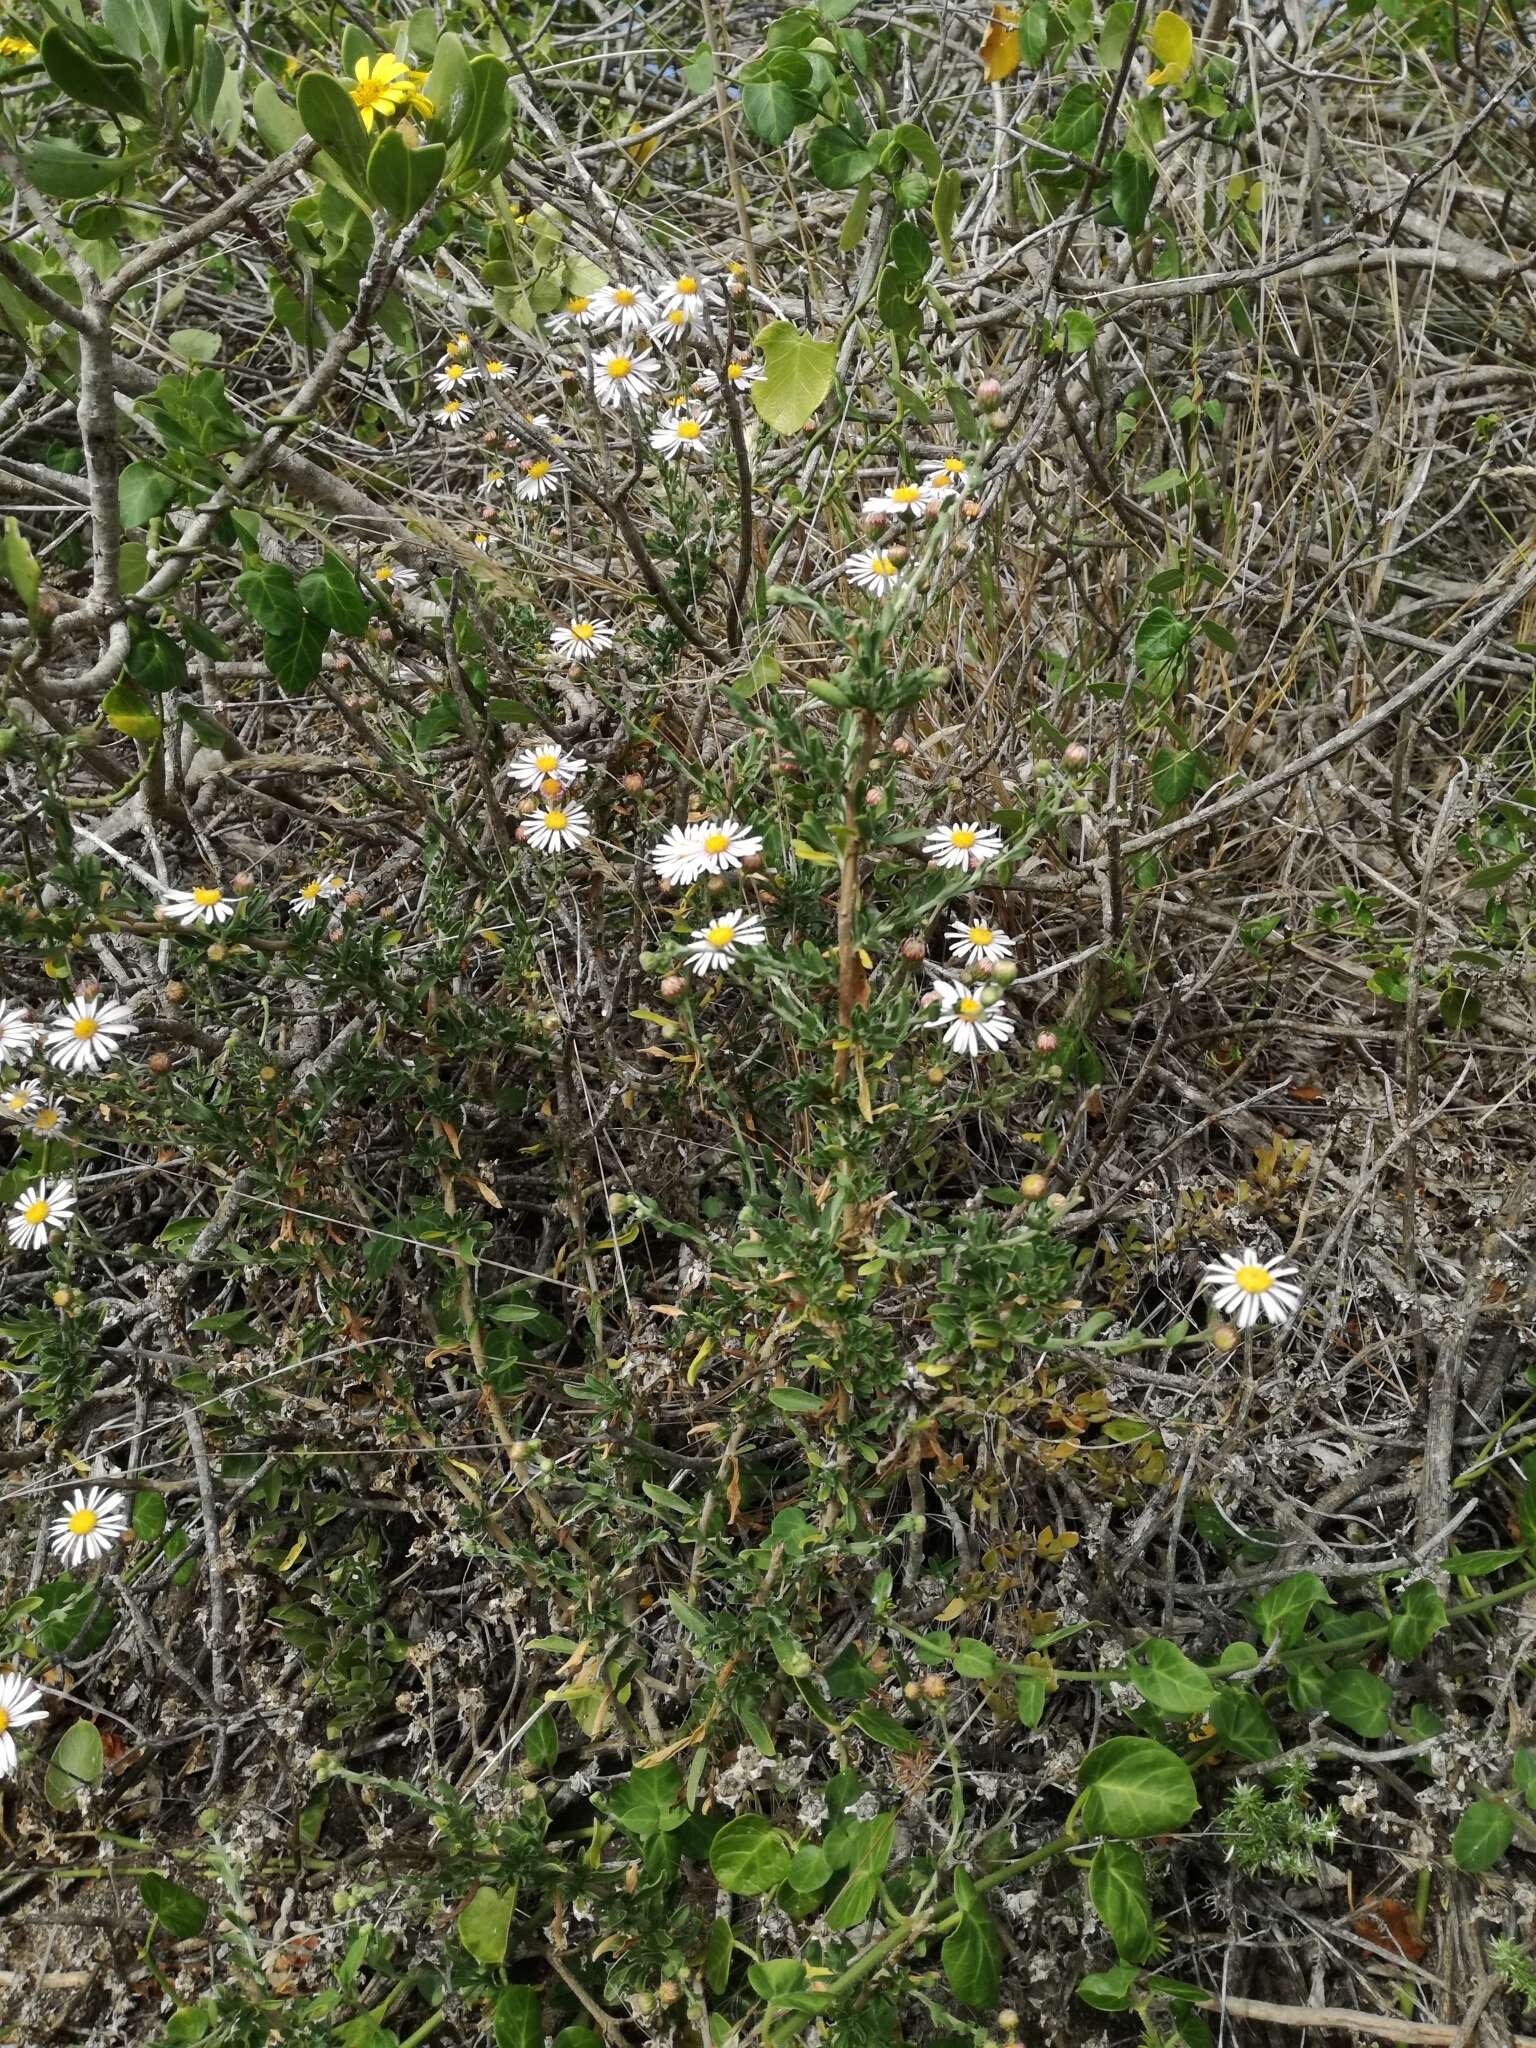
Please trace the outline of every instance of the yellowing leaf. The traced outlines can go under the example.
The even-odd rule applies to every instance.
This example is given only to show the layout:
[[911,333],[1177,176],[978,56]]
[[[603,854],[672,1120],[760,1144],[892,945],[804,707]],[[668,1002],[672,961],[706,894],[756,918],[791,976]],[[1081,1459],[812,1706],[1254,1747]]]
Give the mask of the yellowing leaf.
[[1008,77],[1018,68],[1020,61],[1019,12],[1015,9],[994,4],[989,24],[982,41],[979,53],[987,83],[996,83]]
[[[661,145],[662,137],[658,135],[652,135],[632,144],[626,144],[624,151],[637,166],[643,166]],[[642,126],[640,122],[631,122],[627,133],[632,134],[639,132]]]
[[1194,48],[1192,31],[1188,23],[1176,12],[1164,9],[1156,17],[1150,33],[1151,50],[1159,61],[1159,68],[1150,74],[1147,81],[1150,86],[1175,85],[1181,82],[1188,72],[1193,61]]

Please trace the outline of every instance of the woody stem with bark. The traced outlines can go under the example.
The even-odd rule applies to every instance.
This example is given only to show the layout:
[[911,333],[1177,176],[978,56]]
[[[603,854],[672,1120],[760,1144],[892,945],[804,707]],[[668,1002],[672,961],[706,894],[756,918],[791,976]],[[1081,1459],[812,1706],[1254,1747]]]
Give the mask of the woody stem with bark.
[[859,900],[859,859],[861,844],[859,805],[865,779],[878,742],[879,724],[873,713],[861,713],[862,727],[858,750],[844,786],[844,826],[837,919],[838,974],[838,1044],[835,1059],[834,1079],[839,1089],[845,1081],[851,1049],[852,1017],[860,999],[862,983],[854,943],[854,922]]

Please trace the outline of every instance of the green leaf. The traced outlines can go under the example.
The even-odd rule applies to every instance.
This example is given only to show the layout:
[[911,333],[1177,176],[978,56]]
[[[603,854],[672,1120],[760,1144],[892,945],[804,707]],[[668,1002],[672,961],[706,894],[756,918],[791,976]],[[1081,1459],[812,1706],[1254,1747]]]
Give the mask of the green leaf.
[[103,698],[101,708],[102,714],[113,729],[148,745],[158,738],[162,730],[162,722],[149,697],[133,683],[120,680],[110,687]]
[[1281,1746],[1279,1736],[1262,1704],[1239,1687],[1222,1686],[1217,1688],[1209,1712],[1209,1718],[1225,1749],[1234,1756],[1245,1760],[1262,1761],[1279,1754]]
[[961,180],[959,172],[951,167],[946,167],[935,182],[932,200],[932,215],[935,231],[946,268],[952,269],[954,265],[952,237],[961,195]]
[[832,190],[847,190],[856,186],[874,169],[874,154],[843,127],[832,125],[816,129],[809,138],[808,157],[812,172],[823,186]]
[[562,2028],[553,2038],[552,2048],[604,2048],[602,2037],[593,2029],[584,2025],[574,2024]]
[[1082,82],[1069,88],[1059,106],[1049,131],[1049,140],[1056,149],[1080,157],[1091,156],[1097,138],[1104,103],[1096,87]]
[[536,1771],[547,1771],[556,1763],[559,1753],[559,1742],[553,1716],[546,1711],[530,1724],[524,1735],[522,1746],[524,1757]]
[[1452,1855],[1457,1868],[1468,1874],[1481,1874],[1498,1862],[1510,1845],[1515,1833],[1513,1814],[1505,1806],[1486,1800],[1478,1800],[1468,1807],[1459,1820],[1452,1839]]
[[909,1729],[879,1706],[865,1704],[856,1709],[850,1717],[850,1723],[871,1740],[886,1748],[901,1754],[916,1754],[922,1747],[921,1742]]
[[858,187],[838,238],[838,248],[841,253],[848,253],[858,246],[864,235],[867,224],[873,188],[873,178],[865,178]]
[[[493,2011],[493,2037],[496,2048],[543,2048],[544,2037],[540,1994],[532,1985],[516,1984],[505,1987],[498,1993]],[[460,1921],[461,1937],[463,1930],[463,1917],[461,1913]]]
[[147,1873],[139,1877],[138,1888],[143,1903],[169,1935],[176,1939],[190,1939],[201,1933],[207,1921],[209,1910],[208,1903],[191,1891],[154,1873]]
[[1046,1694],[1045,1683],[1042,1677],[1031,1675],[1021,1675],[1015,1681],[1016,1703],[1020,1724],[1028,1730],[1037,1726],[1042,1718]]
[[713,87],[715,72],[713,52],[707,43],[700,46],[695,52],[681,67],[681,76],[685,87],[691,95],[698,96],[710,91]]
[[1334,1604],[1321,1580],[1314,1573],[1304,1572],[1290,1576],[1261,1597],[1254,1605],[1254,1620],[1265,1643],[1279,1642],[1288,1647],[1299,1641],[1313,1607]]
[[1163,810],[1173,809],[1193,794],[1208,787],[1212,779],[1210,766],[1206,756],[1196,748],[1157,748],[1153,754],[1150,776],[1153,794]]
[[299,79],[295,95],[298,114],[309,134],[327,151],[358,190],[365,190],[370,142],[358,109],[345,86],[335,76],[313,70]]
[[727,1823],[712,1839],[709,1854],[710,1868],[723,1890],[749,1898],[771,1891],[783,1881],[790,1867],[791,1853],[783,1835],[760,1816],[743,1815]]
[[458,33],[450,31],[439,35],[432,67],[422,91],[434,110],[426,126],[431,140],[447,144],[457,141],[467,128],[475,107],[476,89],[470,74],[470,63]]
[[1081,2001],[1097,2011],[1118,2012],[1129,2010],[1131,1995],[1139,1975],[1138,1965],[1123,1962],[1110,1971],[1094,1973],[1078,1982],[1077,1995]]
[[120,473],[118,483],[120,517],[127,528],[142,526],[165,511],[177,494],[177,482],[155,466],[139,461],[130,462]]
[[142,1487],[133,1496],[131,1519],[134,1535],[141,1542],[156,1542],[163,1534],[167,1521],[167,1509],[165,1499],[160,1493]]
[[25,167],[33,182],[45,196],[66,199],[91,197],[111,187],[127,167],[124,158],[103,156],[62,138],[43,137],[33,144],[25,158]]
[[448,153],[443,143],[427,143],[411,149],[398,128],[386,128],[377,138],[368,156],[366,179],[370,195],[397,224],[412,218],[429,199],[440,182]]
[[925,130],[914,123],[900,123],[892,132],[892,140],[917,162],[931,178],[938,178],[942,169],[942,161],[937,146]]
[[1121,1960],[1141,1964],[1153,1950],[1153,1923],[1142,1856],[1124,1843],[1105,1842],[1095,1851],[1088,1873],[1089,1898],[1111,1937]]
[[80,1719],[66,1730],[53,1750],[44,1779],[44,1795],[49,1805],[59,1812],[74,1811],[81,1791],[92,1789],[100,1783],[104,1767],[104,1749],[100,1734],[92,1723]]
[[14,517],[9,515],[4,522],[3,537],[0,541],[0,572],[15,591],[28,615],[35,622],[36,601],[41,582],[40,568]]
[[641,1840],[681,1827],[690,1817],[688,1809],[680,1803],[683,1786],[682,1774],[674,1764],[667,1762],[637,1769],[605,1795],[604,1805],[611,1817],[630,1834]]
[[177,358],[189,364],[207,363],[216,359],[221,347],[220,338],[210,330],[194,327],[174,329],[168,338],[168,347]]
[[323,652],[329,636],[329,628],[310,614],[302,613],[297,624],[266,632],[263,639],[263,653],[269,672],[285,694],[296,695],[309,686],[320,672]]
[[761,419],[778,433],[790,436],[801,431],[830,391],[836,363],[836,343],[816,341],[801,333],[792,323],[781,319],[764,326],[755,337],[755,344],[763,359],[764,374],[752,387],[753,406]]
[[1162,1744],[1143,1737],[1116,1737],[1095,1747],[1083,1759],[1078,1776],[1085,1795],[1081,1809],[1090,1832],[1139,1839],[1172,1831],[1186,1824],[1198,1807],[1198,1794],[1187,1764]]
[[43,32],[38,50],[50,78],[70,99],[115,116],[148,120],[148,107],[137,65],[96,50],[89,52],[57,25]]
[[347,564],[330,549],[326,549],[320,564],[306,573],[297,584],[297,596],[304,609],[333,630],[346,635],[359,635],[368,627],[372,612],[365,595]]
[[1206,1710],[1215,1694],[1211,1680],[1173,1644],[1154,1639],[1143,1646],[1138,1659],[1129,1665],[1127,1675],[1151,1706],[1168,1717],[1184,1719]]
[[1527,1806],[1536,1811],[1536,1748],[1523,1748],[1515,1752],[1512,1762],[1512,1777]]
[[165,2048],[189,2048],[206,2038],[212,2024],[209,2012],[203,2006],[178,2009],[166,2022],[163,2037]]
[[510,123],[509,82],[506,66],[498,57],[487,53],[474,58],[468,66],[470,104],[460,139],[461,168],[499,171],[505,159],[503,147]]
[[905,285],[919,285],[926,276],[931,260],[931,249],[927,236],[914,221],[903,220],[895,223],[888,238],[887,257]]
[[704,1975],[707,1986],[717,1998],[723,1995],[727,1987],[734,1948],[734,1939],[730,1922],[717,1917],[711,1924],[705,1950]]
[[297,626],[303,620],[305,608],[292,572],[282,563],[261,561],[234,579],[233,591],[257,626],[268,632],[280,632]]
[[1184,675],[1191,636],[1190,625],[1165,607],[1159,606],[1150,611],[1137,628],[1134,645],[1134,659],[1139,672],[1152,686],[1165,689],[1172,688]]
[[500,1889],[481,1883],[460,1906],[456,1922],[459,1939],[466,1952],[476,1960],[490,1966],[498,1966],[504,1961],[511,1920],[516,1906],[517,1891],[515,1886]]
[[961,1637],[955,1641],[951,1655],[952,1667],[959,1676],[972,1679],[985,1680],[996,1676],[997,1656],[988,1644],[977,1638]]
[[867,1916],[877,1893],[879,1879],[887,1867],[894,1840],[895,1812],[876,1816],[865,1822],[847,1822],[853,1849],[847,1880],[829,1907],[826,1916],[827,1925],[838,1932],[857,1926]]
[[781,48],[772,50],[744,66],[740,74],[740,102],[745,120],[756,135],[772,146],[781,145],[800,124],[814,116],[818,98],[813,86],[814,71],[808,58],[799,51]]
[[303,120],[294,107],[280,95],[270,80],[262,78],[251,93],[250,108],[259,138],[273,156],[285,154],[306,132]]
[[1328,1675],[1322,1690],[1322,1704],[1331,1718],[1367,1740],[1387,1733],[1392,1700],[1391,1688],[1381,1679],[1360,1666],[1347,1666]]
[[189,678],[185,655],[176,641],[168,634],[157,628],[140,625],[132,629],[133,637],[126,665],[126,676],[157,695],[187,688]]
[[1416,1658],[1447,1623],[1447,1614],[1443,1599],[1429,1580],[1421,1580],[1407,1587],[1402,1594],[1398,1611],[1392,1617],[1388,1627],[1388,1647],[1393,1656],[1406,1661]]
[[1001,1978],[1001,1941],[989,1916],[979,1909],[966,1910],[953,1930],[945,1938],[941,1947],[941,1961],[949,1989],[961,2003],[973,2009],[990,2009],[997,2004]]
[[1110,169],[1110,201],[1111,211],[1117,223],[1132,236],[1143,232],[1156,187],[1156,172],[1143,155],[1130,149],[1121,149],[1112,159]]
[[824,1397],[805,1389],[787,1388],[768,1389],[767,1398],[769,1404],[781,1412],[797,1415],[804,1415],[818,1412],[827,1405]]

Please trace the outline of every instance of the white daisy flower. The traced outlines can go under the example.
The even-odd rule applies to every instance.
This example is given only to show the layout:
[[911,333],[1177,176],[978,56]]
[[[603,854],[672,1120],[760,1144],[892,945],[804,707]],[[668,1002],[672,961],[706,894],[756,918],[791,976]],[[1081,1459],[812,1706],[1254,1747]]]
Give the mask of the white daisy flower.
[[992,965],[1012,958],[1015,942],[1008,934],[983,921],[968,923],[956,920],[949,926],[950,959],[968,966],[983,964]]
[[413,587],[419,580],[418,573],[406,567],[390,561],[377,563],[370,573],[370,579],[374,586],[386,592]]
[[44,1052],[51,1063],[66,1073],[74,1073],[105,1069],[111,1064],[120,1043],[137,1033],[128,1005],[101,995],[73,999],[46,1029]]
[[0,1002],[0,1062],[29,1056],[35,1048],[40,1031],[20,1004],[7,1000]]
[[699,849],[703,857],[705,872],[720,874],[741,867],[746,858],[760,852],[763,842],[761,836],[752,834],[732,816],[721,820],[703,820],[697,827]]
[[694,930],[685,957],[694,974],[702,976],[733,966],[739,949],[759,947],[767,943],[766,925],[760,916],[735,909],[724,914],[704,927]]
[[471,543],[478,552],[488,553],[491,547],[492,537],[488,531],[475,531],[471,536]]
[[566,625],[557,627],[550,633],[550,644],[556,653],[569,662],[589,662],[613,646],[617,636],[614,628],[604,621],[583,617],[575,617]]
[[1216,1260],[1203,1270],[1202,1285],[1212,1292],[1217,1311],[1233,1319],[1240,1330],[1249,1330],[1262,1318],[1278,1326],[1293,1316],[1303,1296],[1296,1265],[1284,1261],[1267,1262],[1253,1249],[1244,1249],[1235,1255]]
[[512,374],[511,365],[498,357],[488,357],[483,365],[485,377],[492,382],[501,382]]
[[649,356],[612,349],[601,352],[593,364],[594,389],[599,404],[609,409],[619,408],[627,399],[637,402],[653,395],[655,387],[655,364]]
[[685,271],[665,281],[658,294],[664,316],[675,310],[684,314],[689,325],[701,324],[706,314],[717,302],[716,287],[695,273]]
[[671,827],[650,853],[651,865],[663,882],[675,887],[687,886],[706,872],[708,860],[702,845],[702,828],[696,825]]
[[69,1568],[107,1556],[128,1529],[129,1519],[124,1496],[106,1487],[93,1486],[66,1497],[61,1512],[50,1526],[49,1539],[52,1552]]
[[545,781],[554,780],[567,787],[589,769],[586,760],[566,751],[558,742],[548,738],[538,738],[527,748],[514,755],[506,771],[518,787],[532,791],[539,790]]
[[666,461],[674,461],[680,457],[706,457],[712,453],[712,442],[709,431],[710,417],[708,413],[674,412],[671,416],[660,422],[650,435],[650,446]]
[[498,493],[504,488],[506,481],[506,473],[501,467],[492,467],[487,469],[482,480],[481,491],[483,495],[492,495]]
[[551,806],[527,818],[523,830],[527,842],[538,852],[560,852],[579,846],[591,836],[590,814],[580,803]]
[[924,481],[929,494],[939,494],[963,488],[967,478],[966,464],[960,457],[949,457],[926,474]]
[[901,566],[887,553],[875,550],[854,552],[843,564],[843,573],[859,587],[876,594],[882,594],[902,586],[903,578]]
[[440,369],[435,379],[436,387],[440,394],[451,394],[467,386],[480,374],[473,365],[452,359]]
[[439,426],[456,431],[467,425],[474,415],[474,409],[458,396],[451,395],[444,398],[440,406],[433,412],[432,417]]
[[945,1044],[964,1056],[973,1057],[981,1052],[997,1050],[1008,1043],[1017,1029],[1014,1020],[1000,1002],[989,1003],[983,996],[956,983],[941,980],[936,985],[937,1004],[935,1012],[922,1018],[924,1028],[941,1029]]
[[976,821],[957,821],[931,829],[923,843],[923,850],[931,862],[942,867],[974,869],[1002,853],[1004,843],[1001,833]]
[[13,1776],[17,1765],[17,1752],[13,1731],[46,1719],[43,1696],[38,1687],[17,1671],[0,1672],[0,1778]]
[[643,330],[655,313],[654,303],[645,291],[623,284],[614,284],[606,287],[594,295],[592,302],[598,325],[610,330],[617,330],[621,337],[628,338]]
[[333,872],[316,876],[304,884],[290,900],[289,907],[291,912],[298,915],[306,915],[317,907],[333,901],[345,892],[345,882]]
[[873,517],[918,519],[923,517],[933,499],[933,493],[928,485],[903,482],[895,485],[885,494],[864,501],[862,511],[865,518]]
[[694,323],[692,317],[683,306],[670,306],[662,312],[649,330],[651,339],[659,346],[666,348],[679,346],[687,341],[693,330]]
[[7,1227],[10,1241],[17,1249],[38,1250],[45,1249],[51,1239],[65,1230],[74,1214],[76,1199],[73,1183],[64,1179],[51,1183],[41,1179],[25,1190],[12,1206]]
[[522,475],[515,487],[515,495],[521,502],[537,502],[558,494],[564,472],[563,467],[546,458],[528,458],[521,464]]
[[48,1096],[40,1099],[25,1120],[28,1129],[33,1136],[48,1140],[62,1135],[68,1128],[67,1107],[59,1098]]
[[471,343],[469,333],[461,331],[445,343],[443,356],[440,360],[440,367],[445,367],[457,357],[462,355],[469,350]]
[[562,337],[598,326],[600,317],[595,307],[595,298],[586,295],[574,294],[568,297],[560,311],[550,318],[550,332]]
[[0,1115],[9,1121],[28,1122],[42,1098],[42,1091],[38,1083],[29,1079],[19,1079],[0,1089]]
[[708,396],[717,395],[723,382],[738,392],[746,391],[764,375],[764,367],[746,358],[732,358],[726,362],[723,380],[714,369],[706,370],[698,381]]
[[235,916],[238,901],[227,896],[216,886],[200,886],[189,891],[169,890],[162,900],[162,907],[168,916],[185,927],[205,925],[211,928],[225,923]]

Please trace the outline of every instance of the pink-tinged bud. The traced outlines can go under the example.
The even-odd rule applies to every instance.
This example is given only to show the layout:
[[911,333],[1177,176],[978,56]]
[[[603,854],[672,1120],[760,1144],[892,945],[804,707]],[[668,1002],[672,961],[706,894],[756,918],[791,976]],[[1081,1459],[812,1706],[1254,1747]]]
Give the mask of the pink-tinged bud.
[[1002,384],[996,377],[990,376],[981,380],[977,386],[975,395],[978,403],[985,407],[994,407],[1002,395]]
[[885,514],[878,512],[872,511],[862,515],[862,525],[867,532],[878,533],[883,529],[886,523]]
[[1056,1034],[1048,1029],[1043,1029],[1037,1033],[1034,1042],[1035,1050],[1042,1055],[1047,1055],[1055,1052],[1058,1048],[1058,1038]]
[[1084,767],[1089,763],[1090,755],[1088,747],[1080,742],[1072,742],[1064,749],[1063,760],[1066,767],[1076,770]]
[[964,518],[969,521],[973,521],[981,516],[983,508],[980,500],[970,496],[962,502],[961,511]]
[[385,623],[374,628],[376,638],[379,644],[390,647],[394,642],[395,636],[393,628]]
[[930,988],[924,992],[919,1001],[918,1008],[923,1009],[931,1007],[938,1002],[938,995],[936,989]]
[[659,991],[663,999],[671,1001],[678,999],[685,991],[687,983],[684,977],[675,973],[664,976],[660,983]]
[[645,782],[643,776],[636,772],[632,771],[625,774],[621,779],[621,786],[626,793],[633,795],[642,793],[645,787]]
[[156,1051],[149,1056],[146,1064],[150,1072],[158,1077],[170,1071],[172,1063],[170,1055],[163,1051]]
[[926,957],[926,944],[920,936],[914,935],[903,940],[899,949],[901,959],[912,965],[920,965]]
[[489,428],[480,436],[481,444],[485,449],[493,449],[497,446],[498,436],[495,430]]
[[893,562],[900,564],[905,562],[908,558],[909,551],[904,544],[897,542],[888,547],[885,551]]
[[866,791],[864,801],[867,808],[876,808],[884,801],[885,793],[884,788],[880,785],[872,785]]
[[232,879],[231,886],[233,892],[242,894],[247,893],[255,886],[255,878],[249,872],[241,871],[236,873]]
[[353,665],[351,657],[344,652],[338,652],[334,659],[334,671],[338,674],[346,674],[351,672]]
[[911,753],[912,749],[910,740],[904,735],[900,735],[892,741],[889,750],[895,758],[906,759]]

